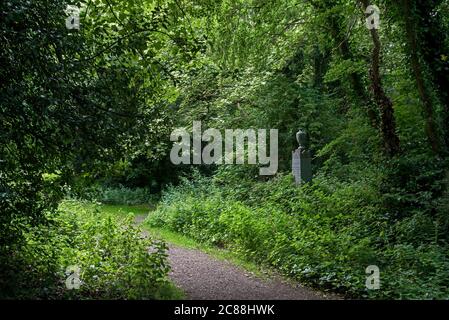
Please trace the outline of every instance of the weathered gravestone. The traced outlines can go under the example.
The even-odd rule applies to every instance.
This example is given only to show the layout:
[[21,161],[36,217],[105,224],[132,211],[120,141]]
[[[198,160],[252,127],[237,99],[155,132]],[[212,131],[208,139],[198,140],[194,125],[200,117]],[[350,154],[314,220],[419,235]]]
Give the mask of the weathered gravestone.
[[307,135],[304,131],[300,130],[296,133],[296,138],[299,144],[299,148],[292,152],[292,172],[294,176],[296,185],[300,185],[300,184],[308,182],[312,180],[311,157],[311,153],[307,149]]

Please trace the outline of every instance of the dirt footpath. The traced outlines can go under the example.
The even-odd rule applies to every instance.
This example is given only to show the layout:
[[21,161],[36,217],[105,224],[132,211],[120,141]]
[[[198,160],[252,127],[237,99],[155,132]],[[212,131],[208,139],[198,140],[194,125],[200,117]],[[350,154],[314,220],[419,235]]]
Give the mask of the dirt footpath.
[[[169,244],[169,261],[172,270],[169,275],[175,284],[184,291],[188,299],[211,300],[278,300],[282,299],[289,300],[306,300],[339,299],[334,295],[327,295],[291,282],[283,280],[281,276],[274,276],[268,279],[263,279],[254,275],[240,267],[225,261],[217,259],[199,250],[183,248]],[[145,217],[136,217],[136,223],[141,223]]]

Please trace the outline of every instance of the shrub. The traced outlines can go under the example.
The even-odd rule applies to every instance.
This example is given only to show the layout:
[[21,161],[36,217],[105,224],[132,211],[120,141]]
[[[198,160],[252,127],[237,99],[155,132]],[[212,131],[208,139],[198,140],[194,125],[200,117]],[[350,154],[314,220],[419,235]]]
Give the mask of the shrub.
[[[2,298],[51,299],[157,299],[170,298],[173,293],[170,289],[170,284],[167,279],[169,269],[166,252],[167,248],[165,243],[148,238],[142,240],[140,230],[133,226],[131,218],[120,220],[112,215],[106,215],[76,202],[64,201],[56,215],[49,216],[47,225],[36,227],[26,226],[25,241],[20,248],[11,248],[15,252],[14,263],[9,270],[16,275],[16,279],[9,288],[2,289]],[[65,283],[70,274],[66,273],[69,266],[79,266],[81,285],[78,290],[68,290]]]
[[67,192],[68,197],[74,199],[86,200],[96,202],[100,202],[106,204],[119,204],[132,205],[147,204],[153,201],[156,197],[156,195],[151,193],[149,187],[141,188],[129,188],[121,185],[113,187],[105,186],[99,184],[87,185],[81,183],[75,188],[70,188]]
[[105,204],[124,204],[129,205],[146,204],[150,202],[153,197],[150,193],[149,188],[135,188],[133,189],[121,186],[116,188],[102,188],[98,191],[97,200]]
[[[367,298],[449,298],[449,257],[447,244],[432,242],[429,237],[432,233],[432,219],[422,213],[417,213],[406,219],[392,220],[393,215],[383,205],[384,199],[379,187],[381,174],[365,167],[365,175],[356,181],[343,181],[323,175],[317,175],[313,183],[299,188],[295,187],[291,176],[281,176],[267,182],[238,181],[240,185],[252,185],[243,196],[230,184],[224,183],[219,174],[210,179],[202,177],[166,191],[156,211],[148,217],[146,223],[154,227],[168,228],[203,242],[222,245],[256,261],[272,265],[287,275],[320,288],[343,293],[350,297]],[[377,265],[381,272],[381,290],[367,290],[365,286],[366,275],[365,270],[368,265]]]

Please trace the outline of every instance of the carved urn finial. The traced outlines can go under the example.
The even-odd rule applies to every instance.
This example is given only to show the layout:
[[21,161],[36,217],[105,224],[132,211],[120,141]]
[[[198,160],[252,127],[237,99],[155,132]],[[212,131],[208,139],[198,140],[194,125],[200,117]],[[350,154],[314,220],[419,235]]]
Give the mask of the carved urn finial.
[[300,148],[305,148],[307,144],[308,140],[307,134],[304,130],[300,129],[296,134],[296,139],[298,143]]

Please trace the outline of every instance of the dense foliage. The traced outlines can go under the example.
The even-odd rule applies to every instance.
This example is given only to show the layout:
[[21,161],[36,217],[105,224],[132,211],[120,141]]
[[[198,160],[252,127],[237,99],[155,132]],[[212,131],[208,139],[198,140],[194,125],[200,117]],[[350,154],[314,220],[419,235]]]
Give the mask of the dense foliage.
[[[365,168],[365,172],[359,171],[360,179],[356,181],[346,182],[324,175],[316,176],[314,184],[299,189],[295,187],[290,176],[281,176],[269,182],[249,183],[245,186],[232,172],[220,172],[212,178],[197,178],[194,183],[186,181],[179,187],[170,189],[166,192],[159,207],[147,220],[149,226],[167,228],[203,242],[227,248],[261,263],[271,265],[287,275],[317,287],[342,293],[350,297],[412,299],[422,298],[447,299],[449,295],[448,287],[449,247],[440,237],[445,234],[449,222],[447,216],[441,215],[439,225],[422,212],[411,215],[392,224],[391,213],[382,205],[387,196],[380,194],[377,176],[384,175],[373,168]],[[365,268],[370,265],[378,265],[381,271],[381,290],[367,290]]]
[[[259,6],[250,1],[237,4],[229,1],[217,6],[218,16],[227,18],[226,23],[219,23],[211,35],[215,48],[201,73],[184,86],[180,108],[183,114],[178,123],[190,127],[193,119],[201,119],[213,128],[278,128],[280,132],[280,169],[285,173],[290,171],[291,151],[297,146],[293,136],[300,127],[310,134],[310,148],[313,154],[314,182],[297,189],[290,178],[282,174],[270,182],[257,177],[257,171],[248,166],[220,168],[213,172],[200,168],[208,178],[192,176],[193,181],[167,191],[155,214],[148,219],[149,225],[168,228],[200,240],[231,248],[260,261],[274,266],[291,276],[322,288],[336,290],[354,297],[385,298],[448,298],[448,229],[448,141],[445,137],[448,131],[446,89],[441,88],[448,75],[448,40],[443,29],[449,20],[448,2],[444,1],[374,1],[261,2]],[[367,30],[362,9],[375,3],[381,10],[381,29]],[[365,268],[369,265],[378,265],[381,271],[381,290],[367,290]],[[438,35],[430,34],[433,29]]]
[[[312,0],[141,0],[33,1],[9,0],[0,2],[0,269],[0,294],[5,297],[75,297],[60,288],[61,269],[76,260],[82,265],[87,284],[77,297],[156,298],[167,270],[162,243],[157,254],[146,256],[145,245],[129,227],[124,231],[108,218],[95,220],[94,215],[79,208],[70,213],[56,209],[64,197],[132,204],[147,202],[166,187],[163,199],[149,223],[221,246],[227,246],[261,262],[271,264],[292,277],[353,296],[375,298],[448,298],[449,184],[449,1],[445,0]],[[277,177],[258,177],[256,166],[200,166],[197,173],[187,166],[174,166],[170,161],[170,132],[180,126],[191,130],[193,120],[202,120],[204,128],[279,128],[279,172]],[[295,133],[301,128],[308,131],[314,176],[313,182],[296,188],[289,176],[292,150],[296,148]],[[368,292],[364,286],[366,265],[380,266],[382,289]],[[380,28],[367,28],[365,7],[376,4],[380,10]],[[80,29],[66,28],[68,4],[80,7]],[[129,261],[125,252],[132,243],[135,248]],[[93,244],[96,235],[109,241]],[[188,182],[178,183],[182,175]],[[132,262],[134,267],[122,269]]]
[[[95,206],[66,201],[62,204],[58,213],[50,215],[46,224],[35,227],[23,226],[24,243],[15,243],[11,249],[20,254],[10,257],[11,268],[2,276],[10,281],[2,284],[1,298],[42,299],[166,299],[173,298],[171,288],[167,278],[169,269],[165,243],[150,239],[141,240],[141,230],[134,226],[132,217],[121,219],[115,215],[100,212]],[[77,276],[81,282],[78,290],[68,290],[66,283],[73,284],[69,278],[77,269]]]

